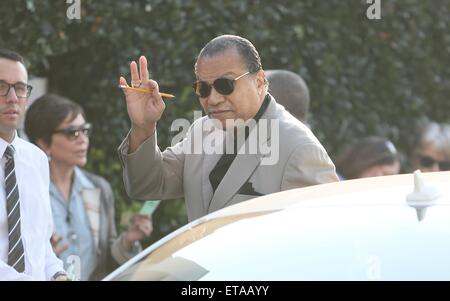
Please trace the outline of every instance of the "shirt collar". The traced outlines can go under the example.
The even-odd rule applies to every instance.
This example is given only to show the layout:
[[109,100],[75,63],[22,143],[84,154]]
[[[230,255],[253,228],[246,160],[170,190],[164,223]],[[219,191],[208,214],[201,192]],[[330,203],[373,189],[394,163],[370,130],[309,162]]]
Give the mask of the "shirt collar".
[[267,94],[264,99],[264,100],[259,109],[257,113],[253,119],[257,122],[259,121],[259,120],[263,115],[266,111],[271,99],[270,94]]
[[0,158],[3,158],[5,150],[6,150],[7,146],[12,145],[15,150],[17,150],[18,138],[17,131],[15,131],[13,141],[10,143],[9,143],[5,140],[2,138],[0,138],[0,152],[1,156]]
[[[76,194],[80,194],[83,189],[89,188],[93,188],[95,187],[92,183],[83,173],[80,168],[76,167],[74,167],[72,187],[71,189],[70,196],[71,197]],[[61,194],[62,197],[61,193],[53,181],[50,181],[50,194],[56,195]]]
[[94,188],[94,186],[81,170],[79,167],[74,167],[74,170],[72,191],[78,193],[87,188]]

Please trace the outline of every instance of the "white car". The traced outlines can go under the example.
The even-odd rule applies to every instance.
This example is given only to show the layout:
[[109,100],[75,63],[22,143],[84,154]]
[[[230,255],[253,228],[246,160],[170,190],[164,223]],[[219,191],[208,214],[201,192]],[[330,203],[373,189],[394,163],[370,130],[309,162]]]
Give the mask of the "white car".
[[107,276],[104,280],[328,280],[450,280],[450,172],[425,173],[417,172],[413,174],[361,179],[314,186],[277,193],[257,198],[217,211],[186,225],[157,242]]

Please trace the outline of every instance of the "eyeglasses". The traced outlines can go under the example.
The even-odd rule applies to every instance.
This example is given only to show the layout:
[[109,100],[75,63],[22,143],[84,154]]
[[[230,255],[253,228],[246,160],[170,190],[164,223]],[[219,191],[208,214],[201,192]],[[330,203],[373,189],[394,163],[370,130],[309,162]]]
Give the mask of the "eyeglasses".
[[70,140],[76,140],[81,134],[82,133],[87,137],[89,137],[91,133],[92,129],[92,125],[88,123],[85,124],[77,128],[71,127],[63,129],[56,130],[53,132],[54,134],[59,133],[63,134]]
[[438,164],[440,170],[443,171],[449,171],[450,169],[450,161],[439,161],[429,156],[418,154],[418,156],[419,162],[422,167],[429,168],[433,167],[436,164]]
[[9,84],[9,83],[0,80],[0,96],[6,96],[9,94],[11,87],[14,87],[15,92],[17,97],[20,98],[25,98],[30,96],[32,90],[32,86],[22,83]]
[[214,81],[212,85],[205,81],[198,81],[193,84],[193,88],[195,93],[199,96],[203,98],[208,97],[211,93],[213,87],[219,93],[223,95],[230,95],[234,90],[234,82],[247,75],[251,72],[247,72],[239,76],[234,79],[223,78],[219,78]]

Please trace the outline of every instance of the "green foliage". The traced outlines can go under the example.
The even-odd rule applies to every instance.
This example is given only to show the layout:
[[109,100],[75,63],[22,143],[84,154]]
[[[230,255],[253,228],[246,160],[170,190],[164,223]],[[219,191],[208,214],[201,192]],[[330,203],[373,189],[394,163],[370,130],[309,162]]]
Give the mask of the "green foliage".
[[[177,95],[175,101],[169,101],[158,131],[161,147],[167,146],[173,133],[169,132],[171,121],[178,117],[192,118],[192,110],[200,108],[193,93],[189,93],[190,83],[194,81],[193,65],[197,54],[203,45],[215,36],[226,33],[242,35],[252,41],[260,52],[265,69],[288,69],[303,75],[310,88],[312,97],[310,122],[314,131],[332,157],[348,143],[368,135],[388,136],[406,154],[411,147],[418,121],[430,119],[442,122],[449,122],[450,68],[448,61],[450,50],[450,34],[449,29],[450,2],[443,0],[382,1],[382,20],[370,20],[366,18],[367,1],[311,0],[274,1],[264,0],[230,1],[173,0],[107,1],[81,0],[81,20],[68,20],[66,16],[67,1],[3,0],[0,9],[0,46],[18,50],[27,58],[32,74],[49,78],[51,91],[67,96],[81,103],[86,109],[88,117],[95,127],[95,134],[92,139],[89,169],[104,176],[112,183],[117,200],[118,215],[127,208],[116,151],[129,126],[124,99],[116,85],[120,75],[129,76],[128,63],[143,54],[149,57],[152,77],[158,81],[162,90]],[[186,221],[182,201],[166,202],[157,212],[156,220],[161,231],[157,236],[161,236]]]

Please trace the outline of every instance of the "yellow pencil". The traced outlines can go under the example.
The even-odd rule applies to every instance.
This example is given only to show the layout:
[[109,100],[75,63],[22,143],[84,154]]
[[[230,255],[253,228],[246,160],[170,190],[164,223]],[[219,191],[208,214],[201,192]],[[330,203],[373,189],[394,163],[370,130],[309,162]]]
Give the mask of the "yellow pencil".
[[[151,91],[146,89],[130,87],[131,86],[119,85],[119,88],[126,89],[132,91],[134,91],[144,93],[151,93]],[[161,97],[172,98],[176,97],[174,95],[160,92],[161,93],[159,93]]]

